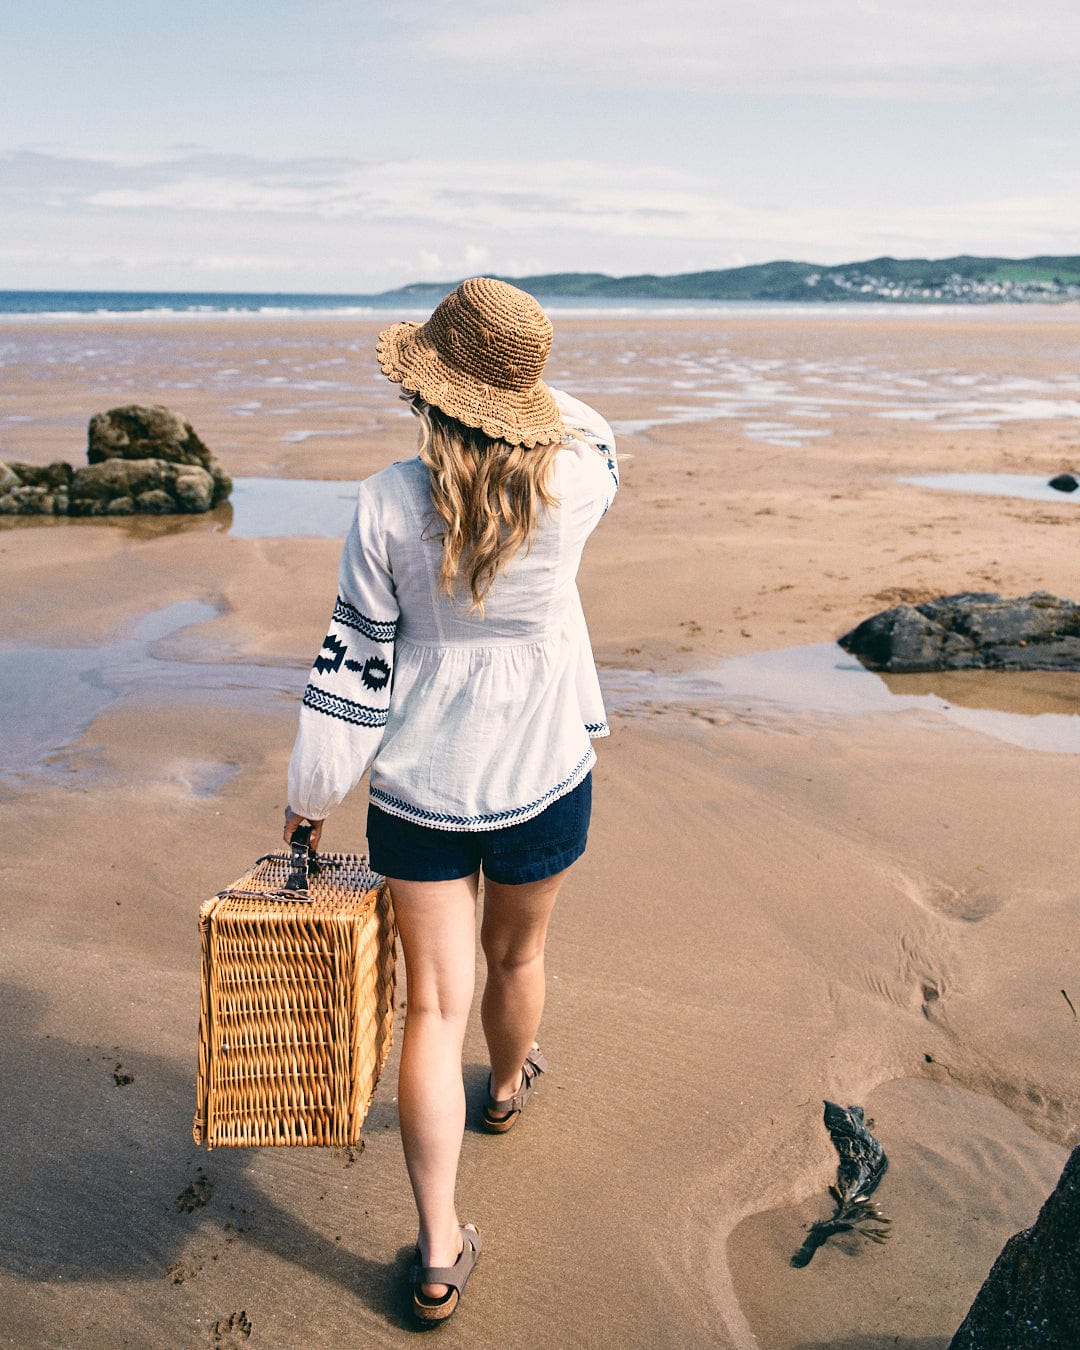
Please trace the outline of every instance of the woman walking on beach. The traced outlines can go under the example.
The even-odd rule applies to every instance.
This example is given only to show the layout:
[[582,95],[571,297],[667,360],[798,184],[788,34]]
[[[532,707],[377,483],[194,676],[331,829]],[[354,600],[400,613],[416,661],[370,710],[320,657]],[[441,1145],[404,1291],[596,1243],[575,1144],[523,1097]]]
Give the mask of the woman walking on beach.
[[481,939],[488,971],[480,1012],[492,1066],[482,1124],[492,1134],[513,1128],[546,1064],[535,1043],[544,1001],[544,946],[548,922],[566,870],[584,850],[591,803],[592,738],[608,734],[603,705],[575,580],[582,548],[615,495],[618,477],[611,429],[592,409],[540,380],[551,343],[551,324],[533,298],[506,283],[480,278],[464,282],[440,303],[426,324],[398,323],[379,335],[378,360],[421,421],[419,454],[360,483],[357,513],[344,546],[331,626],[306,688],[290,770],[285,839],[306,819],[316,846],[324,819],[370,768],[368,839],[372,866],[389,880],[406,966],[408,997],[398,1094],[402,1145],[420,1220],[412,1304],[422,1322],[451,1316],[482,1246],[476,1226],[459,1223],[454,1187],[466,1113],[460,1059],[475,976],[475,912],[480,872],[485,876]]

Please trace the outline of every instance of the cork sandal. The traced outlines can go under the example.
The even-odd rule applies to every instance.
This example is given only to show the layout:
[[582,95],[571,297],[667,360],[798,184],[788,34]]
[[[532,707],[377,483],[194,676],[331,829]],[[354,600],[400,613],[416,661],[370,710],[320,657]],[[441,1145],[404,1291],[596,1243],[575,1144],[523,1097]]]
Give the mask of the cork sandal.
[[[445,1268],[423,1266],[418,1246],[410,1277],[412,1289],[414,1314],[421,1322],[430,1323],[443,1321],[451,1317],[458,1305],[467,1281],[474,1268],[482,1247],[480,1233],[473,1224],[460,1227],[462,1249],[453,1267]],[[443,1284],[448,1286],[447,1292],[439,1298],[430,1298],[422,1293],[422,1285]]]
[[517,1121],[535,1085],[536,1080],[548,1067],[546,1059],[535,1043],[526,1056],[522,1071],[521,1083],[516,1093],[510,1099],[496,1100],[491,1096],[491,1080],[489,1075],[487,1095],[483,1110],[482,1125],[486,1132],[500,1134],[509,1131]]

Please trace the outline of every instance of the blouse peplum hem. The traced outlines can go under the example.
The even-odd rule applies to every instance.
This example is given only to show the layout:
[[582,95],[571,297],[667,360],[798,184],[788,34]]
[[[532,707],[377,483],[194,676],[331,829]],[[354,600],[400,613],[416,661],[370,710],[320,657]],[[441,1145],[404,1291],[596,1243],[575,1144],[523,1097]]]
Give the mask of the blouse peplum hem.
[[533,818],[557,800],[575,789],[596,764],[596,755],[591,745],[576,767],[560,782],[530,803],[496,812],[462,816],[420,807],[377,785],[373,779],[369,788],[370,801],[387,813],[419,825],[455,832],[489,831],[516,825]]

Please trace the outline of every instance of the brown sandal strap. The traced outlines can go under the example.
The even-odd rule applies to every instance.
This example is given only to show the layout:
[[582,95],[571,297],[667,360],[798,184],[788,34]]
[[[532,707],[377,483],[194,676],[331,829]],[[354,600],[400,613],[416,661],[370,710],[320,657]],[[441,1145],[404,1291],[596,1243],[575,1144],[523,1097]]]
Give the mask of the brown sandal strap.
[[538,1076],[549,1068],[546,1059],[538,1048],[533,1048],[527,1053],[523,1066],[520,1086],[517,1091],[510,1099],[496,1100],[491,1096],[491,1083],[489,1075],[488,1090],[488,1098],[484,1109],[489,1115],[505,1117],[523,1109]]
[[[413,1281],[418,1297],[426,1299],[419,1291],[419,1286],[426,1284],[445,1284],[460,1294],[475,1265],[481,1249],[481,1239],[478,1231],[463,1226],[460,1230],[462,1238],[462,1249],[454,1266],[449,1268],[423,1267],[418,1259],[413,1268]],[[424,1300],[436,1306],[447,1296],[434,1300]]]

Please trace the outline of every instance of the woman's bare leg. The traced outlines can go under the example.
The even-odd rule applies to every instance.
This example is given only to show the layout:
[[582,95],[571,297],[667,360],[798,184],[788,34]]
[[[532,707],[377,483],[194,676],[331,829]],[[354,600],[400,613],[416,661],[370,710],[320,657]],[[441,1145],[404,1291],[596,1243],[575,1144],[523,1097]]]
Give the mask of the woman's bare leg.
[[[417,882],[388,879],[404,953],[407,979],[407,1006],[399,1078],[399,1116],[405,1159],[419,1215],[419,1243],[423,1265],[453,1267],[460,1250],[459,1223],[455,1205],[456,1174],[464,1127],[465,1105],[462,1077],[462,1045],[473,996],[475,975],[475,914],[477,875],[455,881]],[[423,1294],[436,1299],[447,1291],[444,1285],[425,1285]]]
[[487,978],[481,1006],[483,1026],[491,1064],[491,1095],[497,1100],[507,1100],[520,1088],[523,1061],[535,1038],[543,1011],[545,992],[544,948],[549,920],[566,871],[540,881],[518,885],[506,885],[486,879],[481,939],[487,965]]

